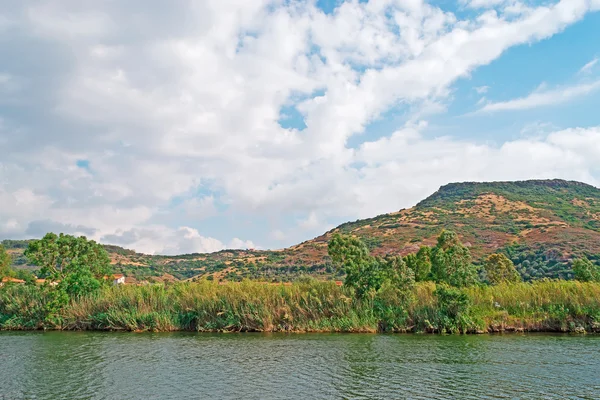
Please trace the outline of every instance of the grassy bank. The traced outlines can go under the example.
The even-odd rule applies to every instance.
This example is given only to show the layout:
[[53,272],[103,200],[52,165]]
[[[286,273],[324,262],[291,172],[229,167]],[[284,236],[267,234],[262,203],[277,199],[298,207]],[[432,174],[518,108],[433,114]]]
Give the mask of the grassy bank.
[[355,300],[347,288],[337,286],[333,283],[312,280],[287,286],[263,284],[249,281],[222,285],[207,281],[196,283],[180,283],[167,286],[159,285],[106,287],[95,295],[72,301],[61,311],[50,312],[52,299],[50,290],[33,286],[15,286],[0,288],[0,329],[38,329],[156,331],[285,331],[308,332],[426,332],[439,333],[517,331],[579,332],[600,332],[600,284],[571,281],[547,281],[454,289],[439,287],[430,282],[418,284],[410,293],[403,293],[390,288],[364,300]]

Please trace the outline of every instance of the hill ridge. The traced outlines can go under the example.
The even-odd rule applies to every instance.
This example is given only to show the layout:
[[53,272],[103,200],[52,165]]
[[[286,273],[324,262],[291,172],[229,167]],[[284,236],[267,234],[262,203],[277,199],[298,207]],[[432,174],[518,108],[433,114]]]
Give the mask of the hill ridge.
[[148,274],[160,275],[167,272],[181,279],[197,276],[209,276],[215,279],[239,279],[243,278],[291,280],[306,274],[325,278],[337,276],[327,255],[327,242],[335,231],[359,236],[376,255],[395,254],[405,255],[417,251],[421,245],[433,245],[441,229],[453,229],[470,248],[475,262],[479,262],[490,253],[502,252],[510,256],[525,279],[554,278],[568,278],[570,273],[570,259],[583,255],[600,260],[600,189],[584,183],[559,179],[537,179],[525,181],[458,182],[445,185],[413,207],[365,219],[345,223],[315,238],[281,250],[229,250],[208,254],[190,254],[175,256],[153,256],[140,254],[114,246],[106,246],[111,253],[116,267],[126,273],[143,278]]

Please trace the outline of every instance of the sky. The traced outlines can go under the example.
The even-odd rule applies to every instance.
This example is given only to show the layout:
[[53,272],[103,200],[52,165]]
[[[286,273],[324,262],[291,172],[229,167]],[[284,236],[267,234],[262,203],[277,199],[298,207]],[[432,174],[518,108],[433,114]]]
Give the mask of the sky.
[[410,207],[449,182],[562,178],[600,185],[600,0],[525,1],[505,0],[369,0],[268,0],[132,1],[50,0],[5,2],[0,10],[0,239],[39,238],[49,231],[73,234],[151,254],[211,252],[229,248],[278,249],[310,239],[340,224]]

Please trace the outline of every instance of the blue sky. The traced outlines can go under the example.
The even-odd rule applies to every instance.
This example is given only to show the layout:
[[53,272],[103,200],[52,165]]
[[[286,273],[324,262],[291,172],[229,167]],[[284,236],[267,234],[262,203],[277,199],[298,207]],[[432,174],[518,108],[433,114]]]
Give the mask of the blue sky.
[[600,5],[599,0],[527,1],[505,0],[418,1],[410,0],[334,1],[330,0],[282,2],[269,0],[202,2],[161,7],[138,0],[125,3],[83,3],[72,0],[11,4],[0,11],[0,113],[0,239],[38,237],[49,231],[77,234],[148,253],[172,254],[216,251],[225,248],[281,248],[312,238],[339,224],[411,206],[447,182],[552,178],[575,179],[598,186],[600,147]]

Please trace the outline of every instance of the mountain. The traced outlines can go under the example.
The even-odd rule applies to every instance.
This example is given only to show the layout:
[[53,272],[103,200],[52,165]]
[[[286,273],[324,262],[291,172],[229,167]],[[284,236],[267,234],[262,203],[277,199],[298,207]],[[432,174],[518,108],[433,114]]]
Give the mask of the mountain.
[[[413,207],[367,219],[346,223],[316,238],[280,251],[231,250],[208,254],[193,254],[177,256],[153,256],[140,254],[114,246],[106,246],[116,268],[138,279],[161,279],[172,275],[180,279],[205,276],[211,279],[239,279],[243,278],[290,280],[305,274],[327,277],[337,274],[327,258],[327,242],[335,231],[358,236],[378,255],[393,254],[405,255],[417,251],[421,245],[434,245],[441,229],[455,230],[471,251],[475,263],[481,263],[486,256],[495,252],[504,252],[514,261],[525,280],[544,278],[571,278],[570,260],[585,255],[594,260],[600,260],[600,189],[583,183],[560,180],[531,180],[515,182],[454,183],[443,186],[436,192]],[[22,241],[6,241],[17,263],[25,264],[22,255]]]

